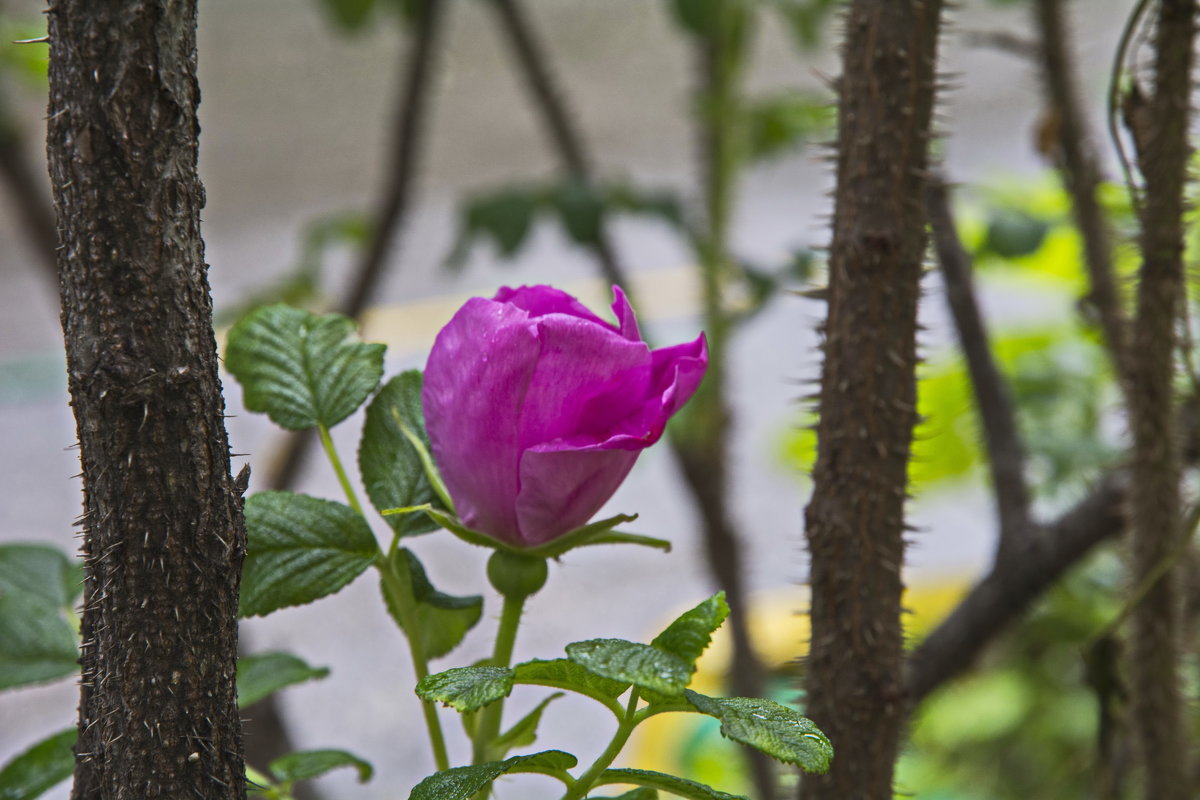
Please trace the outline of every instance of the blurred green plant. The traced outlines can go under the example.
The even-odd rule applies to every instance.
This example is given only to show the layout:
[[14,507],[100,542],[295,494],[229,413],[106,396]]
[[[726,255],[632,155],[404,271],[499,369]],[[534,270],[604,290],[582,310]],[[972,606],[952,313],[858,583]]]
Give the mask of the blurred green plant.
[[997,641],[980,667],[932,696],[918,710],[907,749],[897,769],[897,797],[916,796],[941,800],[1022,800],[1045,797],[1073,800],[1096,797],[1100,762],[1101,713],[1085,656],[1095,634],[1118,613],[1124,572],[1120,560],[1111,548],[1101,552],[1048,593],[1022,625]]
[[592,248],[598,244],[605,218],[618,214],[644,217],[660,221],[677,230],[686,231],[682,203],[669,191],[642,189],[622,180],[593,184],[571,176],[536,183],[512,184],[471,194],[460,205],[458,233],[443,265],[455,272],[464,267],[473,247],[486,241],[493,244],[498,255],[507,260],[515,258],[526,245],[538,218],[558,222],[568,239],[579,247]]
[[344,33],[354,34],[364,32],[376,14],[395,14],[401,22],[406,24],[412,20],[416,11],[415,6],[416,0],[318,0],[318,4],[333,24]]

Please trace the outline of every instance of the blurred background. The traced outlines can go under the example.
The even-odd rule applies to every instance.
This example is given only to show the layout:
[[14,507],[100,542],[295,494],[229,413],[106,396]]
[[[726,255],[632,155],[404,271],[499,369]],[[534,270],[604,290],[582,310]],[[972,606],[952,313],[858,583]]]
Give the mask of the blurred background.
[[[256,300],[287,297],[317,308],[335,308],[349,291],[372,216],[389,184],[398,100],[413,36],[392,8],[375,8],[359,25],[334,3],[313,0],[204,0],[200,9],[201,173],[208,193],[203,227],[219,324]],[[791,3],[811,11],[811,31],[786,14],[761,14],[739,91],[747,97],[792,98],[775,117],[764,115],[763,143],[737,174],[727,247],[762,282],[744,281],[746,316],[729,338],[730,498],[748,592],[763,621],[756,644],[763,659],[781,668],[804,651],[792,613],[805,607],[802,519],[812,447],[803,397],[818,374],[817,333],[824,306],[795,292],[821,285],[821,249],[828,237],[832,79],[837,72],[834,3]],[[984,308],[1004,338],[1001,361],[1016,374],[1039,442],[1033,446],[1043,509],[1058,508],[1077,495],[1116,448],[1103,408],[1110,386],[1091,338],[1067,334],[1080,287],[1063,201],[1037,144],[1043,116],[1036,71],[1022,47],[1034,39],[1025,4],[965,0],[956,11],[944,47],[947,83],[939,113],[943,171],[959,188],[960,226],[984,273]],[[541,189],[562,179],[561,162],[493,12],[482,2],[445,1],[444,30],[428,81],[426,125],[407,214],[384,254],[385,273],[366,304],[364,338],[388,343],[387,375],[421,364],[434,334],[466,296],[492,294],[500,284],[554,283],[602,310],[611,300],[593,250],[572,227],[563,196]],[[704,324],[694,252],[680,226],[705,202],[696,107],[697,58],[675,4],[666,0],[527,0],[523,5],[571,117],[590,153],[595,183],[626,192],[626,212],[607,215],[614,254],[631,278],[644,329],[663,344],[692,338]],[[0,138],[33,178],[32,186],[0,185],[0,541],[49,542],[71,552],[80,499],[72,417],[66,396],[56,281],[29,214],[50,204],[44,164],[44,44],[8,44],[44,31],[39,2],[0,0]],[[335,597],[243,625],[247,650],[290,650],[333,674],[279,696],[296,747],[342,747],[374,763],[377,777],[360,788],[347,770],[319,781],[327,798],[389,798],[433,769],[416,722],[410,662],[366,578]],[[570,554],[532,602],[517,657],[556,657],[565,643],[587,636],[645,637],[718,587],[705,557],[697,514],[665,443],[646,453],[607,511],[640,513],[636,530],[673,540],[671,555],[611,548]],[[930,619],[988,562],[995,529],[961,365],[955,359],[936,276],[931,276],[922,315],[929,366],[921,404],[931,420],[922,433],[907,581],[928,598]],[[1030,770],[1028,763],[953,759],[946,731],[975,723],[952,747],[1012,749],[1029,731],[1023,715],[1048,696],[1070,697],[1037,747],[1073,787],[1097,716],[1079,679],[1072,694],[1058,687],[1061,663],[1039,657],[1037,669],[991,671],[932,709],[901,776],[920,797],[992,797],[986,770]],[[0,695],[0,762],[74,721],[76,687],[65,681]],[[1072,37],[1095,129],[1100,130],[1110,62],[1128,1],[1076,3]],[[250,490],[263,488],[283,444],[268,420],[242,411],[240,388],[225,375],[232,449],[255,469]],[[448,537],[430,536],[413,543],[438,587],[460,595],[478,590],[482,558]],[[564,705],[547,714],[542,737],[589,752],[609,736],[605,714]],[[1047,642],[1100,613],[1087,588],[1113,578],[1103,556],[1082,586],[1045,611]],[[325,463],[313,457],[294,482],[297,490],[337,498],[337,482]],[[498,607],[489,600],[484,621],[449,666],[483,656]],[[496,191],[539,194],[548,205],[523,226],[520,200]],[[356,450],[361,416],[334,431],[344,455]],[[498,786],[499,797],[529,797],[516,781]],[[672,733],[641,749],[672,748]],[[515,707],[531,707],[539,698],[517,696]]]

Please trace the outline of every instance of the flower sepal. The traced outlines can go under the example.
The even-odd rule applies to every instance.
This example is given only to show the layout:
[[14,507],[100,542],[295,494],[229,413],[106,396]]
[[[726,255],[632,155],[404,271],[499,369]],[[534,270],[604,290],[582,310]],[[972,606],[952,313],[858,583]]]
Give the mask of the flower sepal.
[[567,552],[578,547],[608,544],[633,544],[656,548],[668,553],[671,549],[671,544],[668,540],[614,529],[619,525],[637,520],[637,515],[620,514],[594,522],[571,531],[552,541],[536,547],[516,547],[469,528],[453,514],[428,504],[415,506],[389,509],[382,512],[385,516],[396,514],[424,513],[437,524],[469,544],[534,557],[558,559]]

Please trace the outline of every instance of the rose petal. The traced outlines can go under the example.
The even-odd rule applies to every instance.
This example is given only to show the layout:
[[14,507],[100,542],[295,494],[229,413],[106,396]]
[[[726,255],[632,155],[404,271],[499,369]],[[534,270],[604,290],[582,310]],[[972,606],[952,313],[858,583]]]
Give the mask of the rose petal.
[[617,330],[612,324],[603,320],[572,296],[554,287],[542,285],[513,287],[502,287],[493,298],[496,302],[510,304],[528,312],[530,317],[537,318],[552,314],[563,314],[603,326],[611,330]]
[[521,461],[521,489],[517,504],[517,516],[522,538],[528,546],[536,546],[583,525],[604,505],[628,474],[642,450],[660,438],[670,417],[692,396],[702,380],[707,364],[706,340],[703,335],[695,341],[652,351],[652,392],[642,396],[642,404],[633,415],[622,420],[610,437],[593,439],[591,435],[577,435],[545,443],[525,451]]
[[645,343],[629,341],[612,328],[599,326],[589,321],[560,314],[552,314],[535,320],[542,348],[524,399],[519,425],[518,444],[522,451],[569,436],[606,437],[611,429],[639,408],[651,386],[652,356]]
[[460,518],[469,526],[508,541],[520,541],[515,504],[519,489],[518,425],[529,382],[535,370],[541,346],[536,325],[519,307],[477,298],[468,301],[437,336],[425,371],[422,402],[435,460],[439,466]]
[[[707,365],[706,342],[702,336],[695,341],[653,351],[649,391],[644,396],[638,408],[614,426],[607,437],[594,443],[594,447],[606,449],[640,449],[650,446],[660,439],[670,418],[680,409],[695,392],[704,376]],[[578,440],[573,443],[582,448],[585,444]]]
[[632,341],[641,341],[642,339],[635,314],[623,290],[618,285],[613,286],[614,301],[611,307],[618,321],[621,334],[626,338]]
[[521,492],[517,500],[516,509],[523,545],[538,546],[587,523],[614,493],[631,469],[639,454],[639,450],[557,450],[537,448],[526,451],[521,461]]
[[703,333],[695,341],[652,350],[652,382],[664,400],[663,408],[667,418],[677,412],[693,395],[702,381],[706,371],[708,361],[707,340]]

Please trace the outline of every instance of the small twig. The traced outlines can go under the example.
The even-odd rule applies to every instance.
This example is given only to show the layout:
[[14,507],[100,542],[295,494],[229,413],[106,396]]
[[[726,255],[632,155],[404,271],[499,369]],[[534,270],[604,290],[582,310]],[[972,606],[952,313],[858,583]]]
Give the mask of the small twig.
[[1000,531],[997,561],[1004,561],[1014,553],[1023,551],[1034,528],[1030,516],[1030,497],[1024,474],[1025,459],[1012,399],[1007,385],[992,355],[985,326],[975,296],[970,259],[958,238],[945,184],[936,175],[930,182],[927,193],[929,218],[937,257],[944,280],[946,295],[969,373],[982,425],[995,496]]
[[[440,41],[445,4],[439,0],[424,0],[417,15],[412,44],[402,61],[404,73],[395,122],[389,179],[373,223],[370,242],[355,272],[352,287],[340,311],[350,317],[360,316],[374,292],[384,272],[388,252],[405,219],[412,194],[420,148],[422,144],[431,89],[432,66]],[[294,484],[310,453],[314,436],[312,430],[290,435],[275,461],[266,483],[273,489],[284,489]]]
[[[549,137],[562,162],[564,170],[579,182],[589,186],[593,183],[592,167],[582,137],[576,129],[562,97],[555,85],[544,50],[538,40],[518,0],[492,0],[491,5],[496,12],[502,29],[506,36]],[[608,283],[621,286],[630,296],[632,288],[627,275],[616,258],[615,250],[603,219],[592,246],[602,273]]]
[[1098,201],[1100,172],[1077,94],[1072,62],[1067,53],[1067,32],[1062,13],[1062,0],[1037,0],[1034,9],[1039,32],[1042,73],[1048,110],[1056,116],[1057,126],[1058,164],[1064,186],[1071,198],[1075,223],[1083,242],[1084,256],[1090,282],[1089,300],[1095,308],[1110,356],[1123,385],[1128,379],[1127,326],[1114,270],[1111,238],[1105,214]]

